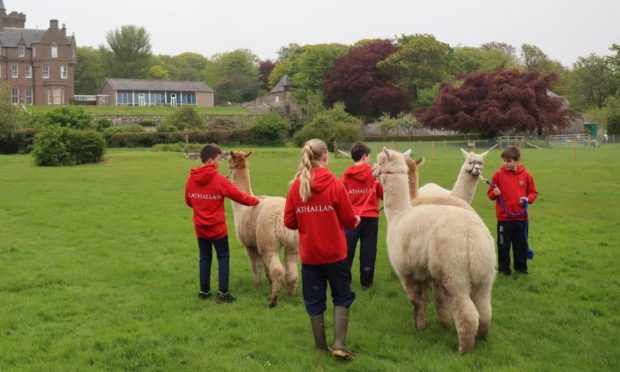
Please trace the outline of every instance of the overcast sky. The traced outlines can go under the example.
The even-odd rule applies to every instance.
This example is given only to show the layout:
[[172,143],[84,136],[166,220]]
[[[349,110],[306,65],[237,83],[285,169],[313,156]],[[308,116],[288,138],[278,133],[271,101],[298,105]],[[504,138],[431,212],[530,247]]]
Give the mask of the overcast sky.
[[578,57],[594,53],[600,56],[612,54],[608,48],[614,43],[620,44],[620,0],[487,0],[303,0],[216,0],[102,0],[3,0],[8,12],[17,11],[27,14],[26,27],[44,29],[48,27],[50,18],[58,19],[60,24],[66,24],[67,32],[75,34],[78,46],[98,46],[105,43],[106,32],[130,24],[144,27],[150,35],[154,54],[176,55],[185,52],[197,52],[207,57],[241,48],[249,49],[261,59],[275,59],[279,48],[290,43],[305,44],[332,43],[351,44],[363,38],[393,38],[402,34],[427,33],[452,46],[477,46],[490,41],[506,42],[517,48],[526,43],[538,46],[551,58],[559,61],[566,66],[571,66]]

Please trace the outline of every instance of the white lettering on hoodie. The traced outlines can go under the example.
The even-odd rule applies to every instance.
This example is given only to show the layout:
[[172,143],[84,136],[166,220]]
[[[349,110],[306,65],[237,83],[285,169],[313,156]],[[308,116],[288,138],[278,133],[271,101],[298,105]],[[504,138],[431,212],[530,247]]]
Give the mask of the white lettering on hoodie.
[[367,194],[372,192],[372,189],[370,188],[359,188],[355,189],[352,189],[348,190],[348,194]]
[[298,214],[303,213],[318,213],[329,212],[334,211],[334,210],[333,206],[329,205],[318,205],[314,206],[301,206],[296,209],[296,213]]
[[218,195],[201,193],[189,193],[188,196],[192,199],[196,199],[215,200],[220,200],[224,199],[222,195]]

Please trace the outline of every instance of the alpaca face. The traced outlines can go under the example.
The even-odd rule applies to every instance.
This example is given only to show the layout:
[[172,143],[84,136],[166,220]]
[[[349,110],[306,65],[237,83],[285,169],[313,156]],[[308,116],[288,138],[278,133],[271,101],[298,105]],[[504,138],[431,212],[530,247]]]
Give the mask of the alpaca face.
[[230,151],[229,155],[228,160],[229,169],[243,169],[248,168],[248,163],[246,159],[250,156],[252,152],[231,151]]
[[[382,183],[384,183],[384,175],[389,174],[406,174],[408,170],[408,167],[405,160],[405,156],[397,151],[384,148],[377,156],[377,162],[373,166],[373,175]],[[405,154],[409,155],[410,151],[409,149]]]
[[462,171],[470,175],[475,178],[479,177],[481,175],[484,165],[484,159],[488,152],[496,146],[481,154],[477,154],[473,152],[468,152],[462,149],[461,150],[465,158],[465,161],[462,167]]

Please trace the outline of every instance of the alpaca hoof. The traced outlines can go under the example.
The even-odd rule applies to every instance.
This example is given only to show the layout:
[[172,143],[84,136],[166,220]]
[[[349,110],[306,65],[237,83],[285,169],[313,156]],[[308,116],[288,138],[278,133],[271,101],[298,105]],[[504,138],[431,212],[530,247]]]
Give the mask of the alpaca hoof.
[[276,306],[277,304],[277,296],[275,296],[271,298],[269,302],[269,307],[272,308]]
[[426,328],[427,324],[426,321],[422,321],[424,322],[417,322],[415,326],[417,330],[421,330],[425,328]]

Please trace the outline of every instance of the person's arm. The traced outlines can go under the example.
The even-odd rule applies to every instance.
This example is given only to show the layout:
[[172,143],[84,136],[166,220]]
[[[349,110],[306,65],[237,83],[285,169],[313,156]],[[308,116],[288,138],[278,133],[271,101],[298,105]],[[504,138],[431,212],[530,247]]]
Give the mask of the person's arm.
[[336,211],[338,218],[340,222],[345,228],[349,229],[353,229],[358,225],[360,221],[360,217],[356,215],[354,211],[345,188],[341,183],[336,183],[337,192]]
[[284,223],[287,228],[295,230],[299,228],[296,216],[294,203],[292,199],[293,199],[293,186],[291,186],[287,194],[284,211]]
[[527,184],[526,195],[528,202],[528,204],[532,204],[537,198],[537,194],[538,194],[533,178],[528,172],[528,180]]
[[184,199],[185,197],[185,202],[187,206],[192,207],[191,200],[189,197],[189,192],[188,192],[190,180],[189,176],[188,179],[186,181]]
[[383,187],[381,183],[377,180],[375,180],[376,188],[376,194],[379,199],[383,200],[384,195],[383,191]]
[[222,177],[222,184],[224,187],[225,192],[225,196],[238,203],[248,206],[254,206],[258,204],[260,200],[253,196],[241,191],[233,184],[226,178]]
[[487,195],[489,199],[495,201],[498,197],[500,195],[500,191],[498,187],[497,186],[497,172],[493,177],[491,182],[493,186],[490,185],[487,191]]

